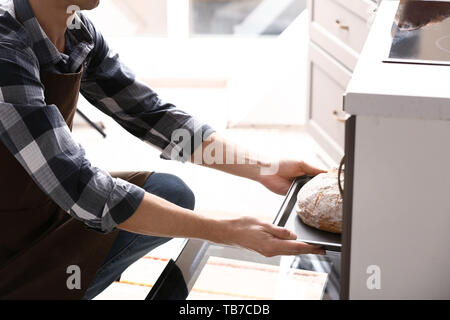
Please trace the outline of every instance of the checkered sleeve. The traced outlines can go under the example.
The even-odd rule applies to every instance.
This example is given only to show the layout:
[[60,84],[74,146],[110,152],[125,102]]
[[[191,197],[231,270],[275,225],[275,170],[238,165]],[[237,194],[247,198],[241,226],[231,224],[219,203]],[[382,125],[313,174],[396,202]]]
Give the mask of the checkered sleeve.
[[137,209],[144,195],[144,190],[123,180],[113,178],[106,172],[92,166],[86,157],[84,149],[74,141],[66,123],[56,105],[46,105],[42,85],[40,80],[38,62],[31,49],[25,45],[12,43],[0,42],[0,140],[15,157],[41,189],[60,207],[75,218],[84,222],[88,227],[104,233],[110,232],[119,224],[131,216]]
[[133,72],[120,61],[119,56],[110,50],[105,40],[86,17],[82,16],[83,21],[93,36],[95,45],[89,65],[81,86],[81,92],[89,102],[111,117],[130,133],[144,141],[149,143],[163,151],[160,158],[176,160],[184,162],[188,160],[197,147],[214,131],[211,127],[179,109],[172,104],[164,102],[158,97],[157,93],[148,86],[137,80]]

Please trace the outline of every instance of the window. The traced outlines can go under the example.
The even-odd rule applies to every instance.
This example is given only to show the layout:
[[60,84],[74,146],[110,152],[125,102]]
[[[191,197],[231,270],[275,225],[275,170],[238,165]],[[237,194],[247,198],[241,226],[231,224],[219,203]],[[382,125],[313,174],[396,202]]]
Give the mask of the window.
[[191,0],[190,12],[191,24],[191,35],[211,34],[226,35],[278,35],[282,33],[297,16],[305,9],[306,4],[304,0]]
[[174,38],[207,35],[250,36],[271,35],[280,35],[306,7],[306,0],[151,0],[113,0],[103,2],[99,8],[88,13],[102,29],[103,33],[115,36],[124,35],[141,35]]

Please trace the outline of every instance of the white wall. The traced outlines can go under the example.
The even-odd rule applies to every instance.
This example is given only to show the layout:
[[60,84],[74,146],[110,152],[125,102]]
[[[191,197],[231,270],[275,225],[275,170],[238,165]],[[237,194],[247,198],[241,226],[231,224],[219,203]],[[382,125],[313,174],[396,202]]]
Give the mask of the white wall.
[[[125,33],[133,31],[133,25],[122,20],[120,11],[109,2],[103,2],[101,10],[108,13],[107,17],[94,11],[90,15],[101,30],[109,30],[104,33],[110,45],[137,74],[141,78],[159,80],[221,80],[229,85],[216,96],[208,94],[209,104],[203,96],[198,98],[200,106],[192,107],[195,103],[195,94],[202,94],[201,90],[188,95],[190,100],[178,107],[207,117],[203,120],[214,123],[223,122],[263,124],[289,124],[300,125],[304,123],[305,112],[306,62],[308,36],[306,11],[279,37],[198,37],[192,38],[174,37],[130,36]],[[123,31],[117,33],[111,28],[117,28]],[[83,111],[90,113],[85,107]],[[166,94],[170,89],[165,89]],[[116,34],[113,38],[110,34]]]
[[306,9],[285,31],[274,43],[260,51],[255,51],[252,57],[242,63],[230,77],[230,101],[240,101],[240,103],[230,105],[230,120],[235,124],[287,124],[300,125],[304,124],[306,112],[305,106],[306,100],[307,56],[308,32],[308,14]]

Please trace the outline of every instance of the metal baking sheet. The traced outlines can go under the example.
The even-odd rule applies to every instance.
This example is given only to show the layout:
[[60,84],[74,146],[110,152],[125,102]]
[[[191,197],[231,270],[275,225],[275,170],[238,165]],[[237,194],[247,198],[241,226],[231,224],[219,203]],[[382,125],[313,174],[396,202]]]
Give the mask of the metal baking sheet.
[[322,247],[326,250],[340,252],[342,246],[341,235],[316,229],[308,226],[301,221],[296,212],[295,207],[299,190],[313,177],[311,176],[305,176],[296,179],[291,186],[279,212],[273,224],[287,228],[296,233],[298,237],[297,241],[318,245]]

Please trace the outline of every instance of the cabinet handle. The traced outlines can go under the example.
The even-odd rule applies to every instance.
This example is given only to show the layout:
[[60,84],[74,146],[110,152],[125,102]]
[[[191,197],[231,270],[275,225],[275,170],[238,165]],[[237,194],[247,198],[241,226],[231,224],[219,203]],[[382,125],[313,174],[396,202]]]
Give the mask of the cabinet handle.
[[343,25],[339,19],[336,19],[335,23],[336,23],[339,28],[343,30],[349,31],[350,27],[347,25]]
[[337,110],[333,110],[332,114],[336,121],[345,123],[348,118],[348,114],[347,116],[346,114],[342,116],[343,115],[339,115],[339,112]]

